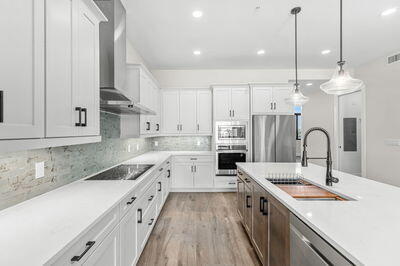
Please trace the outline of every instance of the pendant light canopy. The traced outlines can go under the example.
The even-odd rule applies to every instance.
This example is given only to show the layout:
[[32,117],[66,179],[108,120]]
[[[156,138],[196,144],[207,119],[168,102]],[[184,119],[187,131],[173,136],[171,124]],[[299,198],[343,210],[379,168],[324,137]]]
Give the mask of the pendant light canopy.
[[340,59],[338,63],[338,68],[335,72],[332,78],[327,82],[323,83],[320,87],[325,93],[329,94],[340,95],[349,93],[357,91],[361,89],[364,85],[362,81],[351,77],[348,71],[345,71],[343,67],[345,63],[343,59],[343,39],[342,41],[343,35],[343,5],[342,0],[340,0]]
[[294,89],[289,97],[284,100],[289,104],[296,106],[301,106],[308,102],[309,98],[303,95],[300,90],[299,87],[298,78],[297,49],[297,15],[300,13],[301,9],[300,7],[296,7],[291,10],[291,14],[295,16],[295,77],[296,75],[295,80]]

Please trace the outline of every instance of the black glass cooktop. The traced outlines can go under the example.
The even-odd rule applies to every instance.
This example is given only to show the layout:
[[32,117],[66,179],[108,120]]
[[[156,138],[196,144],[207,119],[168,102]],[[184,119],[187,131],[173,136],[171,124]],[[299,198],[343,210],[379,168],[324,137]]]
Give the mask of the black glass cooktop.
[[135,180],[138,178],[153,166],[155,166],[151,164],[124,164],[120,165],[105,171],[87,179],[85,180]]

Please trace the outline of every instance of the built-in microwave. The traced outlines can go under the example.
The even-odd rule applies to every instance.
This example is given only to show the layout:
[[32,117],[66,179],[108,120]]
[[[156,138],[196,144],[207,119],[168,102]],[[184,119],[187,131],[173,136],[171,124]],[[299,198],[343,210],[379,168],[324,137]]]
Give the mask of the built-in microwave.
[[215,139],[217,144],[222,143],[247,143],[247,129],[248,125],[247,122],[237,121],[224,121],[222,122],[216,122],[215,133]]

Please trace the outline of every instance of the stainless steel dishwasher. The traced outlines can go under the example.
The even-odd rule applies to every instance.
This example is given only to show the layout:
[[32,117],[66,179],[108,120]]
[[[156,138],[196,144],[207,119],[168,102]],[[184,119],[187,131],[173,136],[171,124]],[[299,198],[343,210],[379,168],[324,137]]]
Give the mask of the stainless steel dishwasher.
[[351,262],[328,243],[299,219],[295,215],[291,214],[290,217],[290,256],[291,266],[309,266],[336,265],[340,266],[345,265],[355,265]]

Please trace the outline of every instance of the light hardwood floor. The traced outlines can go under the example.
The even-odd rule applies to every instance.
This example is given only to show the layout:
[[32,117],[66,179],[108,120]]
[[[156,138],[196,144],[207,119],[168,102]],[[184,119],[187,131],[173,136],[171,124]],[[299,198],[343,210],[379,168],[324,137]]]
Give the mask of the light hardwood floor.
[[191,265],[206,266],[227,265],[241,265],[246,266],[261,265],[240,222],[236,209],[236,193],[171,193],[165,205],[154,229],[141,256],[137,265],[143,266],[144,265],[152,266],[161,265],[177,265],[182,266]]

